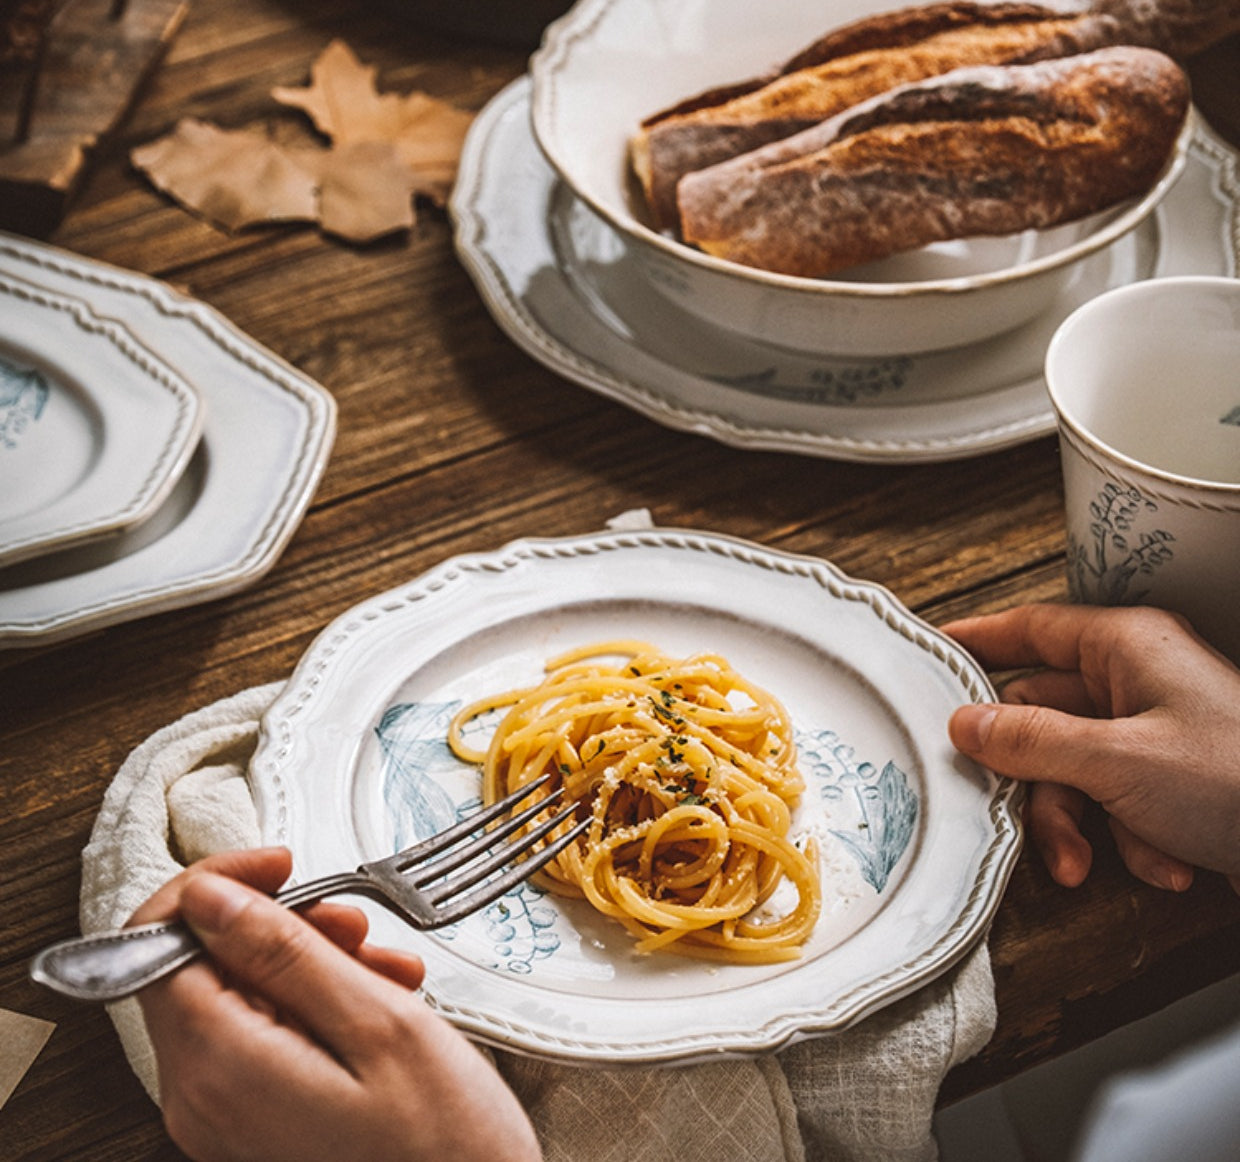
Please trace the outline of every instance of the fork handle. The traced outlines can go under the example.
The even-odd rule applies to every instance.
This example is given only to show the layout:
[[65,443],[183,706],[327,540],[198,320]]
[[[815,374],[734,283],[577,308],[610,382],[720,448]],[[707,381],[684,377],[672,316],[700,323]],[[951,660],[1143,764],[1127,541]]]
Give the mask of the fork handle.
[[[110,1002],[129,996],[193,960],[204,950],[187,925],[174,921],[155,923],[69,939],[45,948],[32,960],[29,971],[33,980],[61,994],[83,1001]],[[328,876],[285,889],[273,898],[288,908],[296,908],[342,892],[373,892],[374,884],[365,877],[355,872]]]
[[48,947],[36,956],[30,966],[30,978],[62,994],[80,1000],[100,1002],[115,1001],[132,994],[193,960],[203,952],[202,946],[187,926],[174,922],[163,922],[66,940]]

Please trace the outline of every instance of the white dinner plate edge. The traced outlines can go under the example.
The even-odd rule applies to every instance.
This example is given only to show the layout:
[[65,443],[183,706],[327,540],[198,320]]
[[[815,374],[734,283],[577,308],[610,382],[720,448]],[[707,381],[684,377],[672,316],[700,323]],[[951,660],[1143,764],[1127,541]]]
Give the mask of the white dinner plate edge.
[[140,487],[116,512],[77,521],[37,536],[30,535],[8,546],[0,557],[0,565],[6,566],[34,556],[101,539],[137,525],[149,517],[168,496],[188,464],[201,435],[205,421],[205,408],[198,392],[184,375],[144,344],[121,322],[98,315],[86,301],[48,289],[31,280],[0,270],[0,277],[9,292],[70,317],[83,332],[101,336],[175,401],[176,421],[165,433],[151,471]]
[[[272,568],[296,531],[328,464],[336,433],[338,407],[332,395],[313,379],[250,337],[212,306],[185,294],[164,281],[0,231],[0,270],[6,258],[38,271],[45,269],[84,287],[79,297],[90,306],[89,288],[92,284],[123,296],[136,295],[161,314],[184,321],[255,375],[294,400],[302,411],[297,455],[289,468],[282,495],[243,556],[212,571],[96,601],[40,620],[6,625],[0,622],[0,649],[53,644],[123,622],[230,595],[256,582]],[[17,276],[54,293],[67,294],[57,286],[45,287],[29,273]],[[101,316],[125,326],[123,312],[97,312]],[[192,371],[178,370],[193,383]]]

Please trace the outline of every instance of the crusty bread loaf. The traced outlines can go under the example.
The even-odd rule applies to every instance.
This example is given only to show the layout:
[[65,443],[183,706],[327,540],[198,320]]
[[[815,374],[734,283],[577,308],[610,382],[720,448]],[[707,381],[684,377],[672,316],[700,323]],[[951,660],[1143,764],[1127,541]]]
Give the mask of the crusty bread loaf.
[[704,93],[647,119],[631,142],[630,158],[658,229],[675,229],[675,185],[685,174],[789,136],[891,88],[969,65],[1018,63],[1085,50],[1106,43],[1110,26],[1029,3],[980,4],[959,0],[903,9],[857,21],[827,35],[801,52],[774,74]]
[[1188,111],[1188,85],[1180,66],[1158,51],[1122,46],[1027,65],[969,67],[893,89],[801,133],[683,177],[678,186],[679,219],[684,240],[735,262],[793,275],[818,276],[943,239],[1041,228],[1084,216],[1149,188],[1167,161]]

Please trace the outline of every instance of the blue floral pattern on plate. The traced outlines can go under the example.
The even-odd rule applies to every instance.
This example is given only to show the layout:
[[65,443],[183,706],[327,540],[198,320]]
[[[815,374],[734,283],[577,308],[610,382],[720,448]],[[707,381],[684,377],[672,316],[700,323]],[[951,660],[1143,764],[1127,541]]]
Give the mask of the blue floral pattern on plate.
[[17,366],[0,357],[0,449],[16,448],[25,431],[41,417],[51,391],[46,380],[36,369]]
[[[445,742],[449,725],[461,702],[398,703],[386,709],[375,731],[383,753],[383,797],[393,825],[393,848],[398,850],[438,833],[482,805],[476,794],[456,804],[444,787],[460,776],[462,765]],[[553,955],[563,943],[556,926],[560,914],[543,902],[545,892],[525,882],[482,911],[494,959],[489,967],[521,975],[529,974],[536,961]],[[459,924],[438,931],[441,939],[455,940]],[[475,730],[488,729],[486,717],[470,725]]]
[[712,375],[714,381],[736,389],[800,403],[822,404],[840,406],[889,395],[906,386],[914,364],[910,357],[900,356],[871,361],[842,362],[815,366],[800,380],[789,380],[784,372],[776,366],[768,366],[759,371],[732,376]]

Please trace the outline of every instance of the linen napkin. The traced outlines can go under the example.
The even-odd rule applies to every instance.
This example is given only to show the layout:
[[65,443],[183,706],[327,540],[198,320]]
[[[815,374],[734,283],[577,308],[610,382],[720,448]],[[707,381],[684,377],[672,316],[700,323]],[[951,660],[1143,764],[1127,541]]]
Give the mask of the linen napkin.
[[[996,1017],[989,955],[983,940],[960,965],[911,996],[890,1005],[850,1029],[801,1042],[773,1055],[675,1067],[595,1069],[535,1060],[497,1050],[491,1058],[531,1115],[549,1162],[721,1162],[932,1162],[938,1155],[931,1128],[938,1087],[948,1069],[977,1052],[992,1035]],[[156,732],[129,756],[109,786],[84,855],[80,923],[85,934],[120,926],[143,900],[185,865],[215,851],[260,845],[261,835],[246,768],[257,743],[259,719],[282,688],[277,683],[256,687],[207,706]],[[131,998],[109,1009],[129,1062],[153,1099],[158,1102],[155,1059],[137,1002]]]

